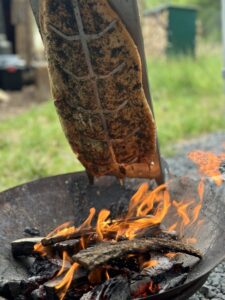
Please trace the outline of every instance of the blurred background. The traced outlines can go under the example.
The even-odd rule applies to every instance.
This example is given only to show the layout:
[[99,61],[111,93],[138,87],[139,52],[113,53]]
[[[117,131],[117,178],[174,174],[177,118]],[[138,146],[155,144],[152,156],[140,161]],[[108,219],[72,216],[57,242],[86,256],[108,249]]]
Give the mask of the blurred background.
[[[212,132],[225,132],[225,111],[224,84],[222,76],[223,60],[221,10],[221,0],[215,0],[139,0],[151,89],[157,123],[161,152],[168,157],[175,153],[176,144]],[[0,0],[0,171],[0,191],[19,184],[42,177],[62,173],[71,172],[83,169],[69,148],[62,131],[53,104],[51,100],[46,63],[41,39],[32,15],[28,0]]]

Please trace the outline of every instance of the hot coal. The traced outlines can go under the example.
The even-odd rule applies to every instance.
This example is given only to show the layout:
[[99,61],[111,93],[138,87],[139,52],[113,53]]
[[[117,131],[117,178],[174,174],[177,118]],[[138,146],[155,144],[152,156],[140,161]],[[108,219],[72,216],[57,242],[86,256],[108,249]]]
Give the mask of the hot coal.
[[130,289],[131,297],[134,299],[138,297],[138,298],[144,296],[142,295],[146,296],[146,295],[149,291],[150,281],[151,283],[151,278],[150,276],[138,274],[136,273],[137,274],[133,274],[130,280]]

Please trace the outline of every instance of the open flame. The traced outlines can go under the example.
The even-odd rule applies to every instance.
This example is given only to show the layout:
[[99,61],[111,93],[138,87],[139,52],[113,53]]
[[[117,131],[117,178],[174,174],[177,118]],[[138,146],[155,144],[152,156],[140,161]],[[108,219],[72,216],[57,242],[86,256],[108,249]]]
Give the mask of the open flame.
[[[78,227],[73,226],[68,222],[60,226],[51,232],[45,239],[51,238],[70,237],[75,234],[80,233],[80,245],[81,249],[87,248],[93,235],[100,241],[118,241],[121,239],[132,239],[141,235],[146,230],[165,222],[171,210],[175,211],[175,217],[171,220],[167,220],[164,232],[171,233],[175,231],[182,237],[185,229],[193,225],[196,233],[203,220],[200,219],[200,214],[203,203],[205,186],[204,179],[200,179],[196,190],[198,196],[195,200],[191,198],[181,201],[178,199],[172,199],[168,187],[169,183],[161,185],[152,191],[149,188],[148,183],[143,183],[131,199],[128,208],[127,216],[113,220],[110,219],[110,211],[105,209],[100,211],[97,217],[96,227],[92,225],[94,217],[96,217],[96,209],[91,207],[88,218]],[[225,161],[225,154],[221,154],[217,156],[209,152],[196,151],[189,153],[188,157],[196,163],[202,175],[209,177],[218,185],[222,184],[223,180],[220,168],[223,161]],[[64,250],[63,255],[63,265],[57,276],[64,275],[62,280],[55,288],[60,299],[63,300],[70,286],[76,271],[80,265],[76,263],[72,264],[70,269],[66,273],[65,268],[66,262],[72,263],[70,256]],[[88,276],[90,283],[101,281],[102,275],[107,281],[110,277],[109,270],[100,268],[92,272]],[[49,250],[47,246],[45,248],[41,243],[34,246],[34,251],[44,255],[49,255]],[[142,263],[142,268],[151,268],[157,266],[158,260],[147,260]],[[185,239],[186,242],[192,244],[197,243],[196,236],[190,236]],[[153,293],[159,289],[159,286],[151,282],[148,289]],[[173,259],[176,253],[167,253],[166,255],[169,259]]]
[[[225,172],[225,153],[222,153],[218,155],[216,155],[210,152],[198,151],[191,151],[188,156],[192,161],[196,163],[202,175],[209,177],[214,180],[214,181],[218,186],[221,185],[224,179],[223,178],[222,172]],[[220,170],[223,169],[224,167],[224,170]]]

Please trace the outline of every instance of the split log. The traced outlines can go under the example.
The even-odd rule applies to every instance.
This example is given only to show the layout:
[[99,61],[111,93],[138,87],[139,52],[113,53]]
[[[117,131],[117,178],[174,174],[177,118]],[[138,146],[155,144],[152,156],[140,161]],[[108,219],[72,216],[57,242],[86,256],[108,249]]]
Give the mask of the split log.
[[65,250],[69,255],[73,256],[72,255],[80,251],[81,247],[80,246],[80,241],[78,239],[65,241],[58,243],[54,244],[52,248],[53,248],[54,252],[55,252],[60,255],[62,255]]
[[73,256],[73,260],[88,269],[92,270],[98,266],[102,265],[107,263],[113,259],[129,254],[147,253],[151,251],[166,252],[178,252],[187,254],[195,257],[202,258],[202,255],[200,251],[193,248],[193,247],[177,241],[170,240],[166,240],[155,238],[150,239],[137,239],[115,243],[102,243],[95,246],[82,250],[78,253]]
[[61,235],[53,237],[45,238],[44,237],[41,241],[42,245],[46,247],[46,246],[50,246],[64,241],[71,240],[79,239],[82,237],[86,237],[95,234],[96,232],[97,231],[92,228],[91,229],[87,229],[81,230],[69,235]]
[[[42,239],[41,242],[43,246],[50,246],[55,244],[58,243],[69,240],[79,239],[82,237],[87,237],[92,235],[92,236],[96,234],[96,228],[91,228],[87,229],[83,229],[69,235],[60,235],[53,237],[47,237]],[[155,236],[158,234],[168,234],[169,236],[169,233],[165,231],[160,228],[160,224],[154,224],[154,225],[144,230],[140,231],[140,236]],[[128,224],[132,222],[137,221],[141,219],[143,220],[145,219],[152,218],[152,216],[147,216],[143,217],[134,217],[127,219],[125,219],[113,220],[111,224],[122,224],[120,223]],[[112,239],[116,237],[117,232],[108,232],[107,236],[111,238]]]
[[31,238],[27,238],[16,240],[11,243],[12,253],[14,257],[25,256],[30,256],[34,254],[33,249],[34,251],[34,245],[38,243],[40,243],[43,238],[44,237],[35,237]]

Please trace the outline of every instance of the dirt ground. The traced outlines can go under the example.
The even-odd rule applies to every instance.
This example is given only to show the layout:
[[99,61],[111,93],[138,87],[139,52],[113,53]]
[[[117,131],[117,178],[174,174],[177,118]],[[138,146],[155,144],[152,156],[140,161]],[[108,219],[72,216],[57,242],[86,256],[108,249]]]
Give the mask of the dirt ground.
[[0,90],[0,121],[13,116],[21,113],[25,111],[35,104],[39,104],[43,102],[44,102],[44,100],[40,95],[36,86],[34,85],[30,85],[32,86],[27,86],[23,87],[22,91],[4,91]]

